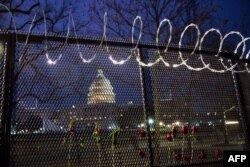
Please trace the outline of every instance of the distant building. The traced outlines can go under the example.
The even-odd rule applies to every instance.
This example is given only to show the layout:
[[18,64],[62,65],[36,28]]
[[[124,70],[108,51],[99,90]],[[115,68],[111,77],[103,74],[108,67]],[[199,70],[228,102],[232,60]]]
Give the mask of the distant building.
[[113,88],[110,81],[105,77],[102,69],[98,69],[98,73],[96,78],[91,85],[89,89],[88,98],[88,104],[92,104],[109,103],[115,103],[115,93],[113,92]]
[[[76,131],[84,131],[88,130],[92,131],[95,124],[99,124],[105,129],[110,129],[114,128],[119,127],[123,129],[136,129],[140,124],[144,123],[144,116],[143,109],[142,105],[134,104],[131,101],[127,104],[116,104],[116,97],[111,83],[105,76],[102,70],[100,68],[96,77],[90,86],[88,96],[87,95],[88,100],[86,105],[75,106],[71,108],[55,110],[32,108],[19,109],[17,113],[17,129],[32,129],[28,126],[32,126],[35,124],[26,124],[27,120],[31,115],[35,116],[39,116],[45,122],[50,122],[45,125],[47,126],[60,127],[64,132],[67,127],[69,118],[72,117],[76,120]],[[45,127],[40,127],[40,129],[51,131],[54,131],[53,128]],[[55,131],[59,131],[57,127]]]

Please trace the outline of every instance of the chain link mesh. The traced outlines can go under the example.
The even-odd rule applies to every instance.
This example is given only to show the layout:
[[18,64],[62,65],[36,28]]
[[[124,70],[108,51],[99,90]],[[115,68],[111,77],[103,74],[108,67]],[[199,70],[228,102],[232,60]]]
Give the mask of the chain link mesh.
[[[98,55],[92,63],[88,64],[82,64],[76,45],[71,44],[64,46],[60,43],[50,42],[48,51],[51,59],[56,59],[59,54],[63,54],[61,60],[55,65],[49,65],[46,61],[44,53],[44,45],[40,44],[30,44],[25,48],[24,43],[18,43],[17,48],[17,58],[22,57],[21,63],[17,64],[16,76],[17,80],[16,95],[16,101],[17,107],[13,113],[12,120],[16,127],[16,135],[13,135],[11,144],[11,166],[89,166],[145,166],[149,160],[147,144],[147,137],[138,137],[138,125],[144,124],[144,114],[143,110],[140,77],[140,69],[136,62],[131,61],[127,64],[123,66],[114,66],[106,59],[107,53],[96,45],[81,45],[80,47],[83,54],[86,58],[94,55]],[[122,47],[110,49],[117,59],[123,58],[130,54],[129,48]],[[100,125],[100,131],[95,137],[95,126]],[[119,134],[114,138],[112,135],[114,131],[119,129]]]
[[[155,166],[170,166],[196,164],[220,161],[223,156],[223,150],[241,150],[245,149],[246,134],[244,120],[237,90],[236,75],[229,72],[223,74],[213,73],[207,70],[200,72],[191,71],[184,67],[174,68],[167,68],[160,63],[150,68],[139,66],[134,57],[124,65],[114,65],[108,58],[108,53],[98,45],[92,44],[80,44],[80,49],[86,60],[96,54],[96,59],[90,63],[82,63],[76,44],[66,44],[49,40],[48,45],[48,52],[51,59],[56,60],[61,53],[62,57],[54,66],[48,63],[45,54],[45,43],[30,43],[25,46],[24,42],[18,42],[16,47],[15,82],[11,124],[10,163],[12,167],[35,167],[95,166],[99,167],[122,166],[146,166],[150,164],[150,157],[151,153]],[[110,46],[110,52],[115,59],[126,59],[131,53],[131,48],[125,46]],[[158,58],[155,49],[141,48],[142,60],[150,62]],[[163,58],[171,64],[178,62],[178,52],[172,51],[167,53],[161,52]],[[189,58],[187,63],[195,67],[201,67],[198,54],[191,55],[185,52],[183,58]],[[223,68],[217,58],[212,55],[204,54],[204,60],[210,63],[213,68],[218,69]],[[151,89],[152,94],[147,94],[152,100],[152,106],[146,109],[145,104],[150,103],[144,100],[143,89]],[[148,83],[147,88],[143,87],[143,79]],[[152,145],[153,153],[149,149],[149,141]],[[142,68],[148,75],[143,75]],[[148,121],[144,116],[148,114]],[[150,134],[152,141],[148,138]]]
[[[245,144],[246,134],[241,108],[239,104],[238,93],[235,86],[235,76],[230,72],[220,74],[205,70],[201,72],[187,70],[185,66],[174,69],[172,68],[166,68],[163,64],[159,64],[150,69],[153,88],[155,129],[156,132],[153,139],[156,165],[169,166],[205,163],[222,160],[223,154],[223,150],[241,150],[245,149]],[[191,53],[183,52],[185,59],[190,58],[186,63],[197,69],[202,66],[199,60],[199,55],[197,54],[190,56]],[[205,54],[203,59],[211,64],[212,68],[219,69],[223,68],[217,57],[211,55]],[[171,52],[166,54],[162,53],[165,59],[172,64],[177,62],[178,52]],[[146,50],[143,55],[149,55],[149,62],[154,60],[158,56],[154,56],[154,50]],[[231,62],[227,62],[228,67]]]

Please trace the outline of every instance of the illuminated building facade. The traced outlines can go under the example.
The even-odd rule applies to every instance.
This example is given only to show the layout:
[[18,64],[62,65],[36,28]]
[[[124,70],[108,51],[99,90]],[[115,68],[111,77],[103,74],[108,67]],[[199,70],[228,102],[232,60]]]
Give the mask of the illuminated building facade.
[[98,73],[96,78],[91,85],[89,89],[88,98],[88,104],[92,104],[109,103],[115,103],[115,94],[113,90],[113,88],[110,81],[105,77],[102,69],[98,69]]
[[[61,127],[64,131],[67,127],[68,121],[70,117],[74,117],[76,121],[76,130],[79,131],[93,130],[95,124],[101,125],[103,129],[112,129],[118,127],[125,129],[133,129],[137,128],[139,124],[142,124],[144,119],[143,108],[141,104],[134,104],[131,101],[126,104],[116,104],[116,96],[112,85],[110,81],[104,76],[103,70],[99,69],[96,77],[90,85],[89,90],[87,97],[87,104],[83,105],[74,105],[70,108],[57,110],[46,109],[30,108],[20,108],[17,114],[18,129],[29,129],[28,125],[29,126],[33,126],[26,123],[28,118],[32,115],[33,116],[40,117],[42,120],[51,121],[51,126],[56,127]],[[47,129],[52,129],[51,131],[56,131],[51,128],[44,128]],[[52,125],[53,122],[56,125]]]

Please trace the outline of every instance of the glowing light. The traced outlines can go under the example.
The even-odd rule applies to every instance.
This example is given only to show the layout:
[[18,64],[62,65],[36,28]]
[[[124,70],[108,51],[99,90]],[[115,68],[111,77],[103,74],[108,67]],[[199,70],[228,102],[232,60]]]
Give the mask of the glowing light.
[[113,64],[118,65],[122,65],[126,63],[126,62],[130,60],[132,55],[128,56],[127,59],[118,61],[113,58],[111,54],[109,54],[109,59]]
[[[58,60],[55,60],[54,61],[48,58],[47,58],[47,62],[49,65],[56,65],[58,60],[60,60],[61,56],[59,56]],[[48,56],[45,56],[48,57]],[[47,54],[46,54],[47,55]]]
[[104,20],[103,35],[101,43],[101,46],[104,41],[105,41],[106,47],[105,47],[107,52],[109,56],[109,60],[115,65],[122,65],[124,64],[131,59],[132,55],[134,51],[137,47],[141,37],[142,27],[142,21],[140,17],[136,17],[134,20],[132,30],[132,43],[134,43],[134,36],[133,38],[134,32],[134,27],[137,19],[139,19],[140,23],[141,23],[140,26],[140,31],[139,35],[135,48],[131,50],[131,53],[126,59],[122,60],[115,60],[112,55],[111,53],[110,55],[109,47],[107,45],[106,26],[107,28],[107,12],[105,12],[104,16]]
[[178,121],[177,120],[174,124],[178,126],[180,125],[180,122]]
[[232,125],[239,124],[239,121],[225,121],[225,124],[228,125]]
[[[107,12],[105,12],[103,20],[103,34],[101,42],[99,48],[102,49],[105,42],[105,50],[108,54],[108,59],[115,65],[122,65],[129,61],[135,55],[136,60],[140,66],[151,67],[161,62],[162,62],[165,67],[169,67],[176,68],[184,66],[189,70],[194,71],[201,71],[207,69],[215,73],[235,72],[239,73],[246,72],[250,73],[250,70],[247,63],[245,63],[245,69],[241,70],[234,70],[238,66],[238,62],[233,64],[229,61],[230,66],[226,65],[223,58],[219,58],[219,55],[222,51],[225,41],[228,37],[232,35],[236,35],[240,37],[241,41],[237,45],[234,51],[234,54],[237,54],[239,49],[242,44],[243,46],[240,55],[240,59],[246,58],[247,60],[250,56],[250,49],[245,55],[246,45],[246,41],[250,40],[250,37],[244,37],[241,33],[236,31],[232,31],[228,33],[223,36],[219,29],[212,28],[206,31],[200,39],[200,31],[198,25],[192,23],[186,26],[182,32],[181,35],[178,46],[179,50],[179,56],[178,60],[182,61],[179,64],[175,63],[170,65],[162,56],[159,47],[160,30],[161,30],[163,24],[168,24],[169,31],[169,35],[168,39],[164,53],[166,53],[171,42],[172,38],[172,34],[173,28],[170,20],[166,18],[162,20],[157,28],[156,37],[156,53],[159,57],[153,62],[145,63],[141,61],[140,57],[140,53],[138,47],[142,36],[143,28],[143,22],[140,16],[136,16],[133,22],[131,32],[131,39],[132,45],[131,52],[126,59],[116,60],[110,52],[109,48],[107,44]],[[201,53],[199,59],[203,66],[201,67],[195,68],[187,64],[189,58],[184,59],[181,49],[183,45],[182,42],[184,36],[186,32],[189,28],[195,28],[197,35],[197,40],[194,47],[193,52],[189,55],[193,55],[197,49],[202,50],[202,44],[205,38],[209,33],[214,32],[218,33],[220,38],[220,42],[218,52],[214,55],[219,61],[222,65],[224,69],[215,69],[211,68],[211,64],[209,62],[205,62]],[[76,40],[77,44],[77,48],[79,52],[79,56],[83,63],[91,63],[96,57],[98,53],[94,53],[92,57],[88,59],[84,58],[83,54],[80,50],[80,45],[78,41],[74,19],[72,13],[69,13],[69,18],[66,39],[64,44],[66,44],[69,36],[70,30],[70,24],[72,23],[73,30]],[[61,53],[56,60],[52,60],[49,56],[48,49],[46,19],[45,11],[43,10],[44,27],[45,45],[45,54],[47,61],[48,65],[55,65],[61,59],[62,55]],[[3,4],[0,3],[0,7],[2,7],[6,9],[11,17],[12,23],[14,27],[17,40],[17,32],[14,18],[9,8]],[[35,14],[29,28],[29,32],[26,38],[24,49],[27,46],[29,37],[35,20],[36,20],[36,14]],[[139,33],[137,39],[135,39],[135,27],[137,23],[139,27]],[[0,46],[0,53],[4,52],[0,44]],[[21,55],[18,61],[21,61],[23,55]]]
[[46,62],[50,65],[52,65],[56,64],[56,63],[50,60],[49,60]]
[[212,121],[209,121],[208,124],[210,126],[213,124]]
[[69,17],[68,30],[66,42],[67,42],[67,40],[69,35],[70,25],[70,21],[72,24],[74,33],[76,40],[77,46],[78,52],[79,50],[79,55],[83,63],[90,63],[95,59],[96,55],[96,53],[89,59],[85,59],[83,56],[82,52],[80,50],[80,44],[79,44],[76,30],[75,23],[73,16],[70,12],[69,14]]
[[44,24],[44,28],[45,42],[45,54],[47,61],[48,64],[50,65],[54,65],[61,59],[62,55],[61,53],[58,58],[55,60],[50,59],[49,57],[48,50],[47,34],[46,21],[46,17],[45,12],[43,9],[43,14]]
[[[169,27],[169,36],[164,53],[166,53],[171,42],[172,36],[172,29],[173,31],[172,25],[169,19],[163,19],[160,23],[157,29],[156,40],[156,44],[157,48],[156,52],[159,57],[153,62],[145,63],[141,61],[138,46],[142,36],[143,26],[143,22],[140,16],[136,16],[133,22],[132,29],[131,37],[131,41],[133,45],[130,55],[125,59],[119,60],[115,60],[109,50],[107,43],[107,37],[106,33],[107,29],[107,12],[105,12],[104,17],[103,31],[103,35],[100,46],[101,48],[104,42],[106,44],[105,49],[108,54],[108,59],[115,65],[123,65],[131,59],[133,55],[136,55],[136,60],[140,66],[151,67],[161,62],[167,67],[171,66],[168,62],[164,60],[160,52],[159,47],[160,30],[163,24],[167,23]],[[224,69],[219,70],[211,68],[210,63],[205,63],[202,54],[200,54],[200,59],[202,63],[203,67],[195,68],[187,64],[188,59],[184,60],[181,49],[182,45],[182,40],[187,30],[192,27],[196,29],[197,33],[197,40],[194,49],[190,55],[193,55],[198,48],[200,52],[201,50],[203,41],[207,35],[211,32],[215,32],[219,34],[220,38],[220,45],[217,53],[215,56],[217,58],[222,51],[222,49],[225,39],[234,34],[240,36],[243,41],[239,42],[234,52],[236,54],[239,47],[243,44],[242,53],[240,59],[242,59],[246,47],[245,44],[249,38],[244,38],[239,32],[233,31],[229,32],[223,37],[220,31],[217,29],[212,28],[205,32],[200,40],[200,31],[198,25],[192,23],[185,27],[181,34],[179,45],[179,60],[182,61],[178,64],[172,64],[173,68],[177,68],[181,66],[185,66],[188,70],[197,71],[201,71],[208,68],[211,72],[220,73],[224,73],[228,71],[237,72],[246,72],[250,73],[250,70],[246,62],[245,66],[245,70],[238,71],[234,70],[238,63],[233,64],[229,67],[225,65],[223,58],[219,58],[220,62],[224,68]],[[78,42],[73,16],[70,12],[69,17],[69,23],[71,19],[73,25],[74,33],[76,37],[78,50],[79,50],[79,55],[83,63],[91,63],[96,57],[96,53],[89,59],[85,59],[82,54],[80,50],[80,46]],[[134,39],[135,31],[135,26],[138,21],[139,23],[139,34],[137,40]],[[48,58],[48,64],[55,65],[60,58],[54,61]],[[250,50],[245,57],[249,58],[250,54]],[[68,29],[67,38],[69,31],[70,27],[68,24]],[[46,28],[46,21],[45,23],[45,30]],[[47,41],[46,43],[46,50],[47,48]],[[46,32],[45,35],[46,37]]]
[[151,67],[160,62],[162,60],[158,59],[154,62],[150,62],[146,64],[147,63],[142,62],[140,59],[140,55],[139,52],[136,58],[136,59],[140,66]]
[[149,124],[153,124],[154,122],[155,121],[151,118],[149,118],[148,122]]
[[161,126],[164,126],[164,123],[163,122],[159,122],[160,127]]
[[80,57],[83,63],[90,63],[95,59],[96,55],[95,53],[94,56],[92,58],[88,59],[88,60],[84,58],[81,52],[79,52]]

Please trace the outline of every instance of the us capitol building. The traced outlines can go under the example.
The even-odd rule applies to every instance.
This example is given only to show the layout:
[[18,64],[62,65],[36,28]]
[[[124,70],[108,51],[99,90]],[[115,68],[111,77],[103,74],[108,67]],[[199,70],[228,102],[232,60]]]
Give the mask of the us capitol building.
[[[104,128],[110,129],[118,127],[123,128],[137,128],[138,124],[143,123],[143,109],[141,105],[129,104],[116,104],[116,95],[114,91],[113,87],[110,81],[106,78],[102,69],[98,69],[96,78],[93,81],[89,88],[89,91],[87,97],[87,105],[76,107],[72,113],[78,120],[77,128],[88,128],[95,125],[97,123],[101,125]],[[65,119],[67,118],[62,118]]]
[[108,104],[117,102],[115,100],[115,94],[113,90],[113,88],[110,81],[104,76],[102,69],[98,69],[98,73],[96,78],[91,85],[89,90],[88,97],[88,104],[101,104],[106,103]]
[[76,130],[78,131],[93,130],[94,124],[99,124],[105,129],[110,129],[118,127],[128,129],[133,129],[137,128],[139,124],[143,123],[144,117],[142,105],[135,104],[131,103],[125,104],[116,104],[116,95],[112,85],[108,78],[106,78],[102,69],[98,69],[96,77],[90,85],[87,97],[87,104],[79,106],[74,106],[71,108],[56,110],[32,108],[28,109],[24,109],[20,108],[17,113],[16,121],[19,125],[18,129],[29,129],[33,124],[26,123],[28,122],[30,117],[38,117],[42,119],[43,124],[42,131],[59,131],[67,128],[67,124],[70,117],[73,117],[76,121]]
[[[30,108],[19,107],[16,113],[16,124],[17,130],[29,129],[31,132],[38,127],[44,132],[59,131],[67,129],[68,122],[70,117],[74,118],[76,122],[76,131],[82,131],[93,130],[95,124],[101,125],[103,129],[112,129],[118,127],[124,129],[136,129],[140,125],[144,123],[144,113],[142,104],[132,104],[134,103],[120,104],[116,103],[116,94],[111,82],[105,75],[102,69],[98,69],[96,77],[89,86],[87,95],[86,96],[87,100],[86,104],[70,107],[58,110],[54,109]],[[158,117],[165,123],[172,124],[173,122],[180,121],[185,122],[190,118],[185,115],[189,108],[181,103],[181,101],[170,99],[159,101],[159,105],[158,110],[159,110]],[[194,113],[193,118],[194,120],[199,121],[203,115]],[[218,120],[218,116],[222,119],[222,115],[214,115],[210,116],[211,120]],[[226,115],[231,119],[233,115]],[[42,122],[42,125],[38,126],[38,122]]]

